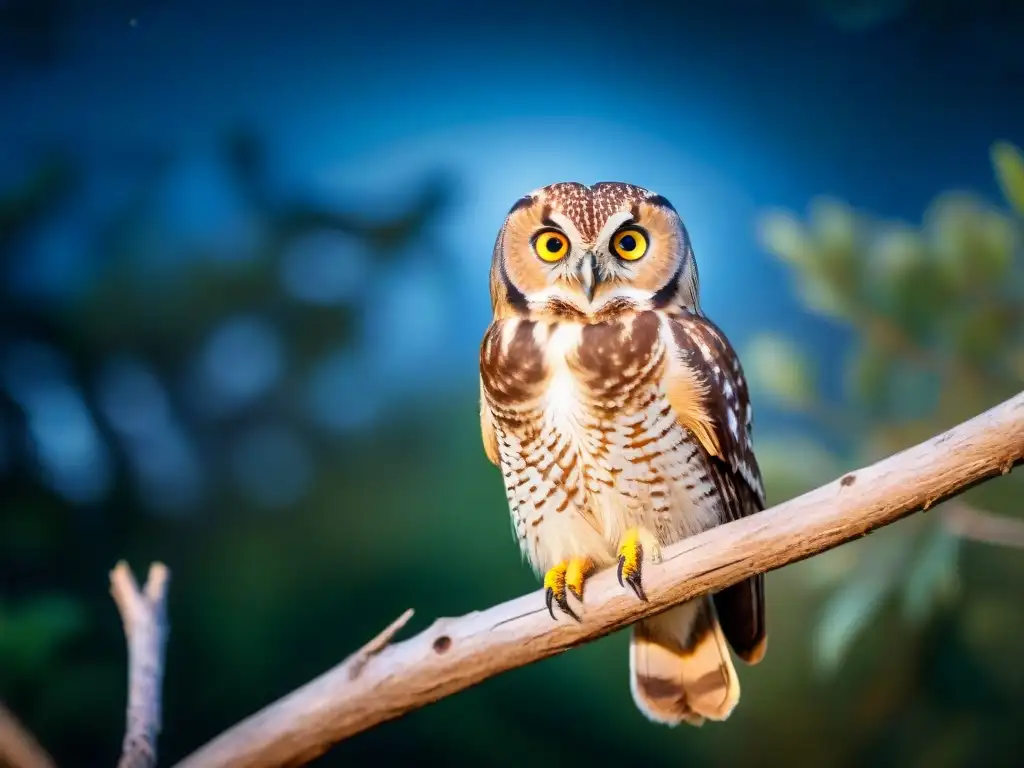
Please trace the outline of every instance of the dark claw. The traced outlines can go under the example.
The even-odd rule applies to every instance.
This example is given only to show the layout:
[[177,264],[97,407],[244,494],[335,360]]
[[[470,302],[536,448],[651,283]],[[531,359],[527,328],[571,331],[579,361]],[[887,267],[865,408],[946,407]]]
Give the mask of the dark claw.
[[581,621],[580,617],[573,611],[569,605],[567,600],[563,598],[563,600],[559,603],[559,607],[565,612],[578,622]]
[[638,568],[636,572],[628,576],[624,580],[622,575],[625,559],[621,555],[618,562],[617,575],[620,586],[625,587],[627,583],[641,601],[649,602],[642,585],[642,572],[638,563]]
[[548,588],[545,591],[545,597],[546,605],[553,620],[556,619],[553,609],[553,604],[557,604],[560,609],[578,622],[581,619],[577,616],[568,603],[567,599],[564,594],[560,599],[556,597],[552,589]]
[[649,602],[642,585],[640,573],[638,572],[626,579],[632,589],[639,599],[645,602]]

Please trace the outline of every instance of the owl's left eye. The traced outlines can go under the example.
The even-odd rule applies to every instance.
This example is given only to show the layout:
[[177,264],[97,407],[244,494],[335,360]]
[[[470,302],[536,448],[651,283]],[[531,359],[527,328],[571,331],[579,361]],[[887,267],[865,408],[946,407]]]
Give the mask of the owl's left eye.
[[619,258],[630,261],[638,260],[646,253],[648,242],[646,235],[638,229],[631,228],[618,231],[612,239],[612,249]]
[[535,250],[538,256],[543,260],[549,262],[555,262],[560,260],[568,253],[569,247],[569,241],[565,235],[555,230],[546,230],[539,233],[535,238],[533,244]]

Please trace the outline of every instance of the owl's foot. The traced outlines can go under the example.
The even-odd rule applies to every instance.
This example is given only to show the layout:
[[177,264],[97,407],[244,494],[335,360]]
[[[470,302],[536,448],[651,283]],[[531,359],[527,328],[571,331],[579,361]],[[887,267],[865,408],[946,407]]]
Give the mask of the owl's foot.
[[645,557],[649,562],[658,563],[661,559],[660,547],[656,538],[650,531],[639,527],[635,527],[626,531],[619,548],[617,574],[620,585],[624,587],[628,584],[638,598],[646,602],[647,598],[642,585],[642,567]]
[[562,611],[578,621],[579,617],[572,609],[568,602],[568,595],[570,591],[576,599],[582,602],[583,598],[584,583],[594,569],[594,565],[591,559],[586,557],[576,557],[561,562],[545,573],[544,584],[546,605],[553,619],[555,620],[554,605],[558,606]]

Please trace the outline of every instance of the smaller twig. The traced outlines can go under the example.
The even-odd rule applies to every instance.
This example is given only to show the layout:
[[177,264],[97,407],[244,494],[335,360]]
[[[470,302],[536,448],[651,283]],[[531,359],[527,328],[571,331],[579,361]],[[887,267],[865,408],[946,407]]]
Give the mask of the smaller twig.
[[0,765],[9,768],[54,768],[55,764],[52,758],[33,736],[18,720],[10,710],[0,703]]
[[972,506],[954,499],[946,503],[943,510],[943,522],[951,533],[963,539],[984,543],[1024,549],[1024,520],[1017,519],[995,514]]
[[156,762],[157,737],[161,728],[161,702],[165,644],[168,631],[166,616],[166,599],[169,571],[162,563],[151,564],[147,580],[141,592],[129,566],[121,560],[110,574],[111,593],[122,618],[128,648],[129,684],[125,734],[118,768],[152,768]]
[[353,680],[358,677],[368,660],[381,651],[408,622],[414,614],[414,610],[409,608],[376,636],[348,658],[345,663],[350,665],[349,670],[349,678]]

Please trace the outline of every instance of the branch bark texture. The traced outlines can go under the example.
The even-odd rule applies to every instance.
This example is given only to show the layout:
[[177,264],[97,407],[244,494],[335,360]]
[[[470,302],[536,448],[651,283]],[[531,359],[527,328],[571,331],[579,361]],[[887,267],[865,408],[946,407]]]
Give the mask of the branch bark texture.
[[118,768],[152,768],[156,763],[158,735],[161,727],[161,702],[165,647],[168,628],[166,617],[166,596],[169,577],[168,569],[161,563],[151,565],[146,583],[141,592],[129,566],[122,560],[110,573],[111,592],[122,618],[128,648],[129,684],[125,734]]
[[583,621],[551,620],[539,591],[482,611],[455,618],[439,619],[420,634],[389,646],[387,631],[354,656],[222,734],[179,763],[179,768],[243,767],[297,765],[308,762],[339,741],[508,670],[534,662],[596,638],[692,598],[727,587],[757,573],[770,571],[841,545],[918,510],[926,509],[991,476],[1007,473],[1024,459],[1024,393],[934,438],[751,517],[732,522],[663,549],[663,563],[645,568],[644,577],[649,602],[643,603],[617,583],[613,568],[588,580]]

